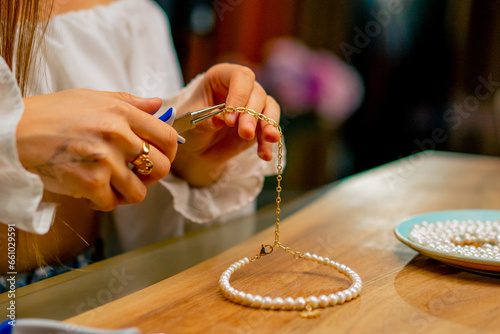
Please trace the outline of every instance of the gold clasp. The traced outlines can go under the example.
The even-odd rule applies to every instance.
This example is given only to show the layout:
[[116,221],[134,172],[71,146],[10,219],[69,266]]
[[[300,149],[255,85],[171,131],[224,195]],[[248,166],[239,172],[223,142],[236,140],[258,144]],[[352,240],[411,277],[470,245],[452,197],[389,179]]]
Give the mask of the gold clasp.
[[309,302],[307,302],[304,311],[300,313],[300,317],[307,319],[311,319],[318,318],[321,314],[318,310],[314,310]]
[[[264,256],[272,253],[273,251],[273,246],[268,244],[269,245],[266,245],[262,244],[261,246],[261,250],[259,254],[260,256]],[[266,248],[269,247],[270,249],[270,251],[267,251]]]

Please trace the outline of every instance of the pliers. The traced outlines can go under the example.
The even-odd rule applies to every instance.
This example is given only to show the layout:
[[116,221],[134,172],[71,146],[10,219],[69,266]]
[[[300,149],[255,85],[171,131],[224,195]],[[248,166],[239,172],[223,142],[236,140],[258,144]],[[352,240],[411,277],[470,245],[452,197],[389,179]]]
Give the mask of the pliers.
[[[224,111],[225,103],[223,103],[218,105],[195,111],[187,113],[176,118],[176,110],[172,107],[167,110],[164,114],[158,118],[170,125],[180,134],[188,130],[195,128],[198,123],[206,119],[214,116]],[[179,143],[184,143],[185,139],[179,135],[178,140]]]

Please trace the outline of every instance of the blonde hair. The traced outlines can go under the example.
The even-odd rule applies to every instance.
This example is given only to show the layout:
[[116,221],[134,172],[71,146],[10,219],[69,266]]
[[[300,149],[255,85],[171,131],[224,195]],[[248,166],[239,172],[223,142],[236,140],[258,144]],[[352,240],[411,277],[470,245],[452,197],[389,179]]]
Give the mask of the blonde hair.
[[2,0],[0,3],[0,54],[13,72],[24,96],[26,92],[29,79],[30,69],[33,64],[36,54],[41,45],[42,38],[46,30],[53,6],[53,0]]

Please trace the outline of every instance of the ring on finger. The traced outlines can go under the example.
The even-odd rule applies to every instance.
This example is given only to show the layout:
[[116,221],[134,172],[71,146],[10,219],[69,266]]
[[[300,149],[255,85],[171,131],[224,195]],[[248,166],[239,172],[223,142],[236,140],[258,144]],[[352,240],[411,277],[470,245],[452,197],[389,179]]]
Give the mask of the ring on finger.
[[153,163],[149,157],[150,149],[149,143],[143,141],[142,146],[142,151],[138,157],[132,162],[131,162],[135,167],[136,170],[139,174],[146,175],[150,174],[152,172],[154,164]]

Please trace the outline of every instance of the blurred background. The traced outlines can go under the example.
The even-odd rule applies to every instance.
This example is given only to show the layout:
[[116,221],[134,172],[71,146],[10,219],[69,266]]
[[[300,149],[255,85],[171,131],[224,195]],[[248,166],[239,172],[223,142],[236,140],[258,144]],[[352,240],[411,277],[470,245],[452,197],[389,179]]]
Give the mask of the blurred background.
[[[431,149],[479,154],[496,155],[500,154],[499,126],[500,94],[495,94],[500,86],[500,43],[500,5],[500,1],[444,0],[186,0],[157,0],[168,14],[185,82],[219,62],[228,61],[247,65],[256,72],[258,80],[280,104],[283,114],[281,123],[288,151],[287,167],[284,173],[284,200],[342,178],[424,150]],[[275,201],[274,178],[269,178],[259,201],[260,206]]]

